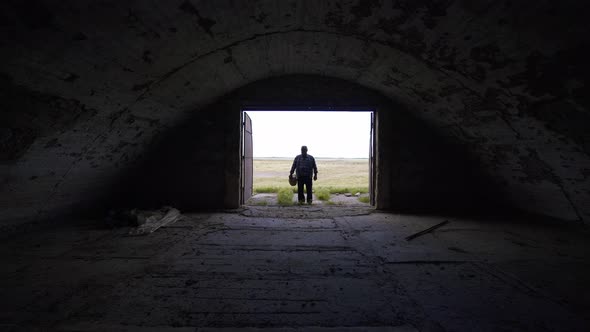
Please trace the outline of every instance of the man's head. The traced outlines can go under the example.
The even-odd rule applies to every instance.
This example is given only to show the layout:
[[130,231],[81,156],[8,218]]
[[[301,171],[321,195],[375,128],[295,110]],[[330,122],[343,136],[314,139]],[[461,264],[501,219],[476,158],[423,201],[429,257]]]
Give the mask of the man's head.
[[302,146],[301,148],[301,152],[303,156],[307,155],[308,148],[306,147],[308,146]]

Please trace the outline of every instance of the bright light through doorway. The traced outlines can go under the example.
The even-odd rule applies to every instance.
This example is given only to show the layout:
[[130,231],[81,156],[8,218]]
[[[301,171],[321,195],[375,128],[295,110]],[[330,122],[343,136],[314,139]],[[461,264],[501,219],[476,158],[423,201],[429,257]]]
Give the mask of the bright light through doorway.
[[269,157],[293,157],[300,153],[300,147],[304,145],[308,146],[310,154],[317,158],[369,158],[370,122],[371,112],[349,112],[289,111],[245,111],[252,118],[253,140],[253,154],[254,158]]

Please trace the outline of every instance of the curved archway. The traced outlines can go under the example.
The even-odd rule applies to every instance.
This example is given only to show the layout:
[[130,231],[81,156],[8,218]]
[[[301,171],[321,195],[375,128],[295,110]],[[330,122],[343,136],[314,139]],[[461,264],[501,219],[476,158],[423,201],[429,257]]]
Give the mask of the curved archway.
[[178,126],[169,129],[167,134],[149,153],[141,164],[128,175],[134,179],[124,188],[134,188],[131,193],[127,192],[121,197],[135,197],[125,205],[142,206],[156,206],[170,204],[185,210],[208,208],[230,208],[240,206],[240,126],[241,110],[247,107],[315,109],[329,110],[354,109],[374,109],[376,118],[376,131],[375,202],[378,209],[412,210],[423,212],[443,211],[469,212],[486,207],[499,206],[502,199],[494,183],[480,166],[476,157],[459,142],[449,139],[444,133],[412,115],[405,106],[394,102],[376,92],[347,81],[319,76],[296,75],[278,77],[259,81],[239,89],[221,98],[215,103],[189,117]]
[[[48,6],[46,1],[37,1],[32,5],[42,21],[32,22],[27,11],[11,2],[1,5],[8,18],[2,33],[3,47],[0,80],[7,93],[9,133],[3,140],[4,146],[19,146],[8,158],[1,196],[10,197],[3,205],[3,221],[55,215],[100,199],[120,179],[116,176],[130,167],[158,136],[235,89],[269,78],[295,74],[316,75],[343,79],[371,89],[396,102],[448,140],[465,145],[501,186],[512,204],[526,211],[571,220],[586,220],[590,214],[587,167],[589,163],[587,129],[582,125],[588,118],[585,81],[588,71],[585,5],[576,3],[499,6],[490,8],[487,2],[450,1],[434,5],[426,3],[404,4],[387,1],[369,3],[297,1],[270,7],[259,1],[237,2],[226,0],[195,5],[189,1],[168,4],[64,1],[58,6]],[[59,125],[49,122],[22,126],[28,118],[50,113]],[[25,115],[15,106],[32,103]],[[561,70],[561,63],[568,63],[570,70]],[[563,15],[550,15],[557,7]]]

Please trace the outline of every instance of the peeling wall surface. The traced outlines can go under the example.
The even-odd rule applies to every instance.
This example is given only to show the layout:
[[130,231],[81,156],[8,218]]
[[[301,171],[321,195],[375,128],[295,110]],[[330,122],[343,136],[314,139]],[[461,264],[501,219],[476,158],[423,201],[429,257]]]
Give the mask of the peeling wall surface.
[[[237,89],[268,78],[300,74],[340,79],[370,89],[405,108],[412,118],[433,130],[430,134],[455,143],[476,159],[479,168],[501,187],[502,195],[516,208],[536,214],[568,220],[590,221],[590,88],[586,82],[590,74],[590,42],[587,28],[588,6],[582,1],[402,1],[387,0],[357,1],[229,1],[123,1],[25,0],[0,3],[0,224],[7,225],[93,208],[124,183],[120,177],[153,153],[170,132]],[[213,120],[211,132],[223,136],[223,127]],[[223,182],[219,192],[227,193],[233,189]],[[230,158],[210,150],[212,158]],[[232,169],[225,167],[225,178],[231,178]]]

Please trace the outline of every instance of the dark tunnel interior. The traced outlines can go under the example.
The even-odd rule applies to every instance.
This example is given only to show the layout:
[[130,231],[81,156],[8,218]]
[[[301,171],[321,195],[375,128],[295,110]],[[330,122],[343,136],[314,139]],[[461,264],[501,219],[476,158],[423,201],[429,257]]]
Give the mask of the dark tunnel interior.
[[[0,280],[0,330],[16,331],[586,331],[590,316],[588,224],[590,220],[590,40],[587,21],[590,5],[576,0],[526,2],[479,0],[361,0],[217,1],[11,0],[0,3],[0,254],[4,263]],[[367,109],[373,111],[372,204],[353,206],[308,205],[264,206],[244,205],[241,112],[250,109],[318,110]]]

